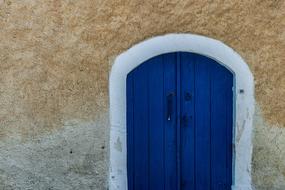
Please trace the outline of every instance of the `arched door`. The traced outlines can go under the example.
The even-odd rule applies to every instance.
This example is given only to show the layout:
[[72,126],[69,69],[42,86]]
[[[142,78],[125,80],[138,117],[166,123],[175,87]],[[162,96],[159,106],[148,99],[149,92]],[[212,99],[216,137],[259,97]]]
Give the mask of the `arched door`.
[[233,76],[231,72],[214,60],[198,54],[182,52],[176,52],[161,55],[150,59],[130,72],[127,77],[127,164],[128,190],[230,190],[232,183],[232,152],[233,98]]

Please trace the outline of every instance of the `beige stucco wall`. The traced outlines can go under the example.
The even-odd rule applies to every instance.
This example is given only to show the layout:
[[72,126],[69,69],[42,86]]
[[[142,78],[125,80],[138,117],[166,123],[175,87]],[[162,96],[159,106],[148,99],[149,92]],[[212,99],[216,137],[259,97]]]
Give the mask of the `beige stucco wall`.
[[169,33],[193,33],[208,36],[222,41],[233,48],[245,59],[254,75],[256,88],[256,112],[254,120],[253,183],[257,190],[274,189],[285,189],[285,75],[285,0],[220,1],[156,0],[147,1],[129,0],[48,0],[44,1],[32,0],[0,0],[0,189],[106,189],[107,172],[109,123],[108,80],[110,69],[116,56],[136,43],[153,36]]

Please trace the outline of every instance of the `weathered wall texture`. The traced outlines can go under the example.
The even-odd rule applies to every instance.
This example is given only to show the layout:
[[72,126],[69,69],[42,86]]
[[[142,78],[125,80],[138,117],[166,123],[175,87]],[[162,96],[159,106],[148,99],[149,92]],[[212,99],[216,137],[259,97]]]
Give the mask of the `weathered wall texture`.
[[253,168],[254,170],[252,175],[254,184],[257,190],[272,190],[270,189],[279,190],[284,190],[285,188],[285,136],[285,132],[284,128],[277,127],[271,126],[266,123],[262,118],[261,111],[258,105],[256,105],[256,112],[254,124],[255,124],[254,144],[253,157]]
[[256,189],[285,189],[285,128],[285,55],[285,0],[246,0],[218,1],[162,0],[143,1],[135,0],[47,0],[43,1],[33,0],[0,0],[0,189],[106,189],[108,146],[108,108],[108,76],[114,57],[136,43],[150,37],[166,33],[189,32],[208,36],[222,41],[236,50],[248,63],[255,77],[257,110],[255,118],[255,125],[253,165],[253,179]]

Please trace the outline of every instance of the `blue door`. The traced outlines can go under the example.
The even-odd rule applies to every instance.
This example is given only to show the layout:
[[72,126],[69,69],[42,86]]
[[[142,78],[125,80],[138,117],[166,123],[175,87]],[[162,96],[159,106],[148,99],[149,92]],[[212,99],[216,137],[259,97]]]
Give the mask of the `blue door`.
[[176,52],[161,55],[150,59],[129,73],[127,77],[127,164],[128,190],[230,190],[232,183],[232,140],[233,106],[233,76],[231,72],[213,60],[204,56],[192,53]]

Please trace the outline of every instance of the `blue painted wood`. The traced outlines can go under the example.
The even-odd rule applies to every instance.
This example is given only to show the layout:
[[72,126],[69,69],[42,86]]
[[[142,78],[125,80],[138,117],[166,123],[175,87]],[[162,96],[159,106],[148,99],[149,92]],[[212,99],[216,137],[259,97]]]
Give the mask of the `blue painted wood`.
[[232,152],[233,96],[232,92],[233,76],[228,70],[211,59],[197,54],[180,52],[161,55],[151,59],[133,70],[127,77],[127,152],[128,190],[186,190],[190,189],[197,190],[230,190],[232,182]]
[[226,99],[227,101],[226,106],[227,104],[227,124],[226,122],[227,128],[227,143],[226,141],[227,147],[227,185],[226,189],[231,189],[233,176],[233,169],[232,171],[233,165],[232,161],[233,159],[233,135],[233,127],[234,123],[233,118],[233,109],[234,111],[233,104],[234,100],[233,99],[233,89],[234,83],[233,85],[234,78],[232,73],[228,72],[226,73],[228,79],[227,81],[227,85],[225,88],[227,95]]
[[210,130],[211,125],[210,118],[211,120],[210,113],[211,115],[210,109],[211,105],[210,96],[211,98],[210,77],[210,66],[213,61],[205,57],[200,56],[196,55],[194,60],[195,74],[195,92],[194,96],[195,110],[195,118],[194,116],[195,124],[195,135],[196,139],[195,146],[195,176],[196,190],[211,190],[210,183],[211,178],[210,173],[211,169],[210,160],[210,151],[211,153],[210,144],[211,135]]
[[[188,53],[181,53],[181,95],[180,99],[181,103],[181,114],[182,118],[181,125],[181,189],[195,189],[195,161],[194,157],[195,151],[195,135],[194,116],[193,118],[194,112],[194,84],[195,76],[194,67],[194,63],[195,55]],[[190,96],[188,100],[186,102],[186,96]]]
[[231,168],[229,167],[229,163],[231,166],[231,156],[228,155],[231,154],[229,147],[231,144],[228,140],[228,128],[232,129],[232,124],[229,124],[228,120],[232,120],[232,115],[229,115],[227,111],[228,104],[232,104],[232,97],[233,96],[229,97],[229,92],[232,91],[232,86],[230,81],[232,81],[232,76],[229,71],[220,65],[216,64],[212,64],[211,67],[211,186],[213,190],[230,190],[231,183],[229,183],[229,178],[231,178]]
[[164,129],[164,124],[165,116],[162,110],[164,105],[163,98],[164,100],[163,79],[164,81],[163,74],[163,56],[159,56],[149,61],[149,72],[148,77],[149,92],[148,90],[149,96],[149,142],[149,171],[150,169],[149,177],[150,183],[149,190],[163,190],[165,181],[164,178],[164,135],[163,137]]
[[134,169],[134,153],[135,149],[134,138],[134,113],[134,105],[133,98],[134,100],[133,88],[134,90],[133,77],[134,75],[130,73],[127,78],[127,149],[128,153],[127,156],[127,165],[128,181],[128,185],[129,189],[134,189],[134,174],[135,176]]
[[[174,93],[174,97],[173,95],[174,100],[172,101],[173,105],[172,104],[173,109],[172,118],[170,121],[166,120],[163,121],[165,121],[164,125],[165,129],[164,138],[164,153],[165,158],[164,162],[165,168],[165,185],[164,189],[167,190],[176,190],[177,186],[177,170],[176,151],[177,153],[176,132],[177,128],[176,121],[176,100],[175,100],[177,96],[175,95],[176,91],[176,60],[177,58],[175,53],[169,53],[171,54],[166,54],[163,56],[164,68],[164,94],[166,98],[169,95]],[[167,101],[166,99],[165,102]]]
[[148,109],[149,111],[148,103],[148,84],[147,80],[148,70],[148,63],[137,68],[134,72],[134,102],[134,143],[134,171],[135,169],[134,176],[134,190],[144,190],[148,189],[149,183],[148,185],[149,180],[148,153],[149,152],[148,147],[149,140],[148,137],[149,130],[148,119]]
[[180,114],[181,107],[181,103],[180,99],[181,95],[181,86],[180,88],[181,80],[181,63],[180,65],[181,59],[181,53],[179,52],[177,52],[176,57],[176,69],[177,73],[176,80],[176,88],[177,106],[177,110],[176,131],[177,131],[176,133],[177,151],[176,155],[177,163],[177,189],[179,190],[181,189],[181,185],[180,181],[181,177],[181,153],[180,155],[181,149],[181,112]]

